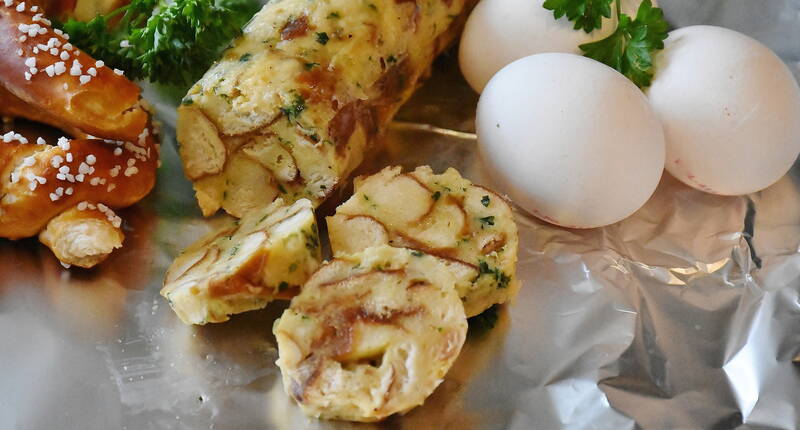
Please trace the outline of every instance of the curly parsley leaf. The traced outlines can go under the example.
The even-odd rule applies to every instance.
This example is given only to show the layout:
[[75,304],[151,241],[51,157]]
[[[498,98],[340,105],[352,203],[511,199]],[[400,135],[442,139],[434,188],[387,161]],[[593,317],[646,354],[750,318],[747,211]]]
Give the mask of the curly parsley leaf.
[[574,30],[583,29],[587,34],[596,29],[601,28],[603,18],[611,18],[611,5],[613,0],[547,0],[542,4],[545,9],[553,11],[553,14],[556,19],[566,16],[569,21],[574,22]]
[[474,336],[484,334],[496,326],[499,316],[500,309],[499,306],[495,304],[490,307],[481,313],[472,317],[468,318],[469,330],[469,334]]
[[63,30],[70,34],[70,41],[96,58],[101,59],[109,66],[125,70],[128,76],[134,79],[146,79],[153,82],[183,86],[187,86],[196,81],[215,60],[232,39],[239,35],[243,26],[259,8],[259,2],[255,0],[177,0],[170,2],[163,0],[133,0],[128,4],[104,16],[98,16],[88,22],[80,22],[72,19],[63,24]]
[[614,32],[606,38],[595,42],[579,45],[585,56],[608,65],[619,71],[641,88],[650,86],[653,76],[653,53],[664,48],[664,42],[668,33],[668,24],[663,16],[663,11],[659,8],[653,6],[650,0],[644,0],[639,7],[635,19],[631,19],[628,15],[620,13],[618,26]]
[[[280,108],[280,110],[287,118],[289,122],[296,122],[301,113],[306,109],[305,99],[300,95],[296,93],[291,103],[288,105]],[[369,200],[369,198],[365,195],[365,199]]]
[[485,216],[487,217],[478,218],[478,220],[481,224],[481,229],[485,228],[489,226],[494,226],[494,216]]
[[495,283],[497,288],[503,289],[508,287],[511,280],[511,277],[503,272],[500,268],[497,267],[493,268],[485,261],[480,260],[479,263],[479,273],[473,282],[478,281],[482,276],[487,275],[494,278]]

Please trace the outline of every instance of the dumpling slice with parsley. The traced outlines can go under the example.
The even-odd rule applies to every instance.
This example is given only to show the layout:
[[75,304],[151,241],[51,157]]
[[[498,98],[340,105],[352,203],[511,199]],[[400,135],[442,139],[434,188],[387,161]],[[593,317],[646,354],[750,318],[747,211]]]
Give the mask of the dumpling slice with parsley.
[[377,421],[396,413],[401,413],[423,403],[440,383],[456,359],[466,338],[467,322],[463,307],[454,287],[454,278],[440,260],[428,255],[417,256],[413,250],[383,246],[370,248],[360,253],[337,258],[322,266],[309,280],[274,326],[279,352],[278,366],[281,370],[284,388],[306,414],[320,418],[356,421]]
[[518,232],[510,206],[502,197],[492,191],[472,183],[451,168],[441,174],[435,174],[429,166],[423,166],[404,174],[401,167],[387,167],[375,175],[356,178],[354,195],[337,209],[335,215],[327,218],[328,231],[334,257],[361,251],[370,247],[385,244],[413,249],[418,255],[429,254],[440,258],[457,277],[456,288],[463,302],[467,316],[477,315],[492,305],[505,302],[516,295],[520,285],[515,273],[518,248]]
[[173,263],[167,272],[162,294],[182,321],[188,324],[202,324],[228,321],[229,315],[262,308],[275,298],[288,298],[294,295],[318,266],[321,259],[318,232],[311,202],[305,198],[287,206],[279,199],[263,209],[251,211],[240,220],[231,219],[228,223],[191,245]]

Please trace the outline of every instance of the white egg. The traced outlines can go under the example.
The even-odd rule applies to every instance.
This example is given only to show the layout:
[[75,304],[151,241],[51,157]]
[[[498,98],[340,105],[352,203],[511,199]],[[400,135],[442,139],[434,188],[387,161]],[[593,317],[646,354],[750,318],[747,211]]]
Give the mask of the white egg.
[[508,193],[517,204],[529,212],[551,223],[574,228],[592,228],[620,221],[639,209],[654,192],[663,171],[665,146],[661,125],[643,93],[622,74],[596,61],[576,55],[550,53],[525,57],[506,66],[490,80],[479,100],[476,122],[480,153],[485,165],[500,187],[499,191]]
[[667,170],[678,179],[695,188],[720,195],[738,195],[758,191],[774,183],[788,171],[800,152],[800,88],[786,65],[768,48],[752,38],[728,29],[710,26],[691,26],[672,31],[665,43],[665,50],[656,56],[656,76],[648,94],[651,104],[663,123],[667,146]]
[[[482,0],[472,11],[463,31],[459,50],[459,60],[461,69],[467,81],[475,91],[480,93],[491,77],[504,66],[520,58],[539,53],[558,52],[580,54],[579,45],[602,39],[612,33],[616,27],[617,20],[614,12],[611,19],[604,19],[601,29],[588,34],[582,30],[573,30],[573,24],[564,17],[556,20],[552,11],[543,8],[544,0]],[[641,0],[625,0],[621,3],[623,12],[634,17]]]

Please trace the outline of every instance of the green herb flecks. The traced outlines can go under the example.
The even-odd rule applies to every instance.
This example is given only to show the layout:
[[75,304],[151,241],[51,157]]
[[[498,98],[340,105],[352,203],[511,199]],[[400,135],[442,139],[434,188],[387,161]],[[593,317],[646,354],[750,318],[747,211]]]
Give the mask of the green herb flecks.
[[481,224],[481,228],[483,229],[489,226],[494,226],[495,221],[495,217],[493,216],[485,216],[487,217],[478,218],[478,220]]
[[300,94],[295,94],[291,104],[287,106],[281,107],[280,110],[289,122],[295,122],[297,119],[306,108],[305,100]]
[[481,277],[486,276],[491,276],[494,280],[496,284],[496,287],[502,289],[507,288],[512,278],[503,272],[503,271],[496,267],[494,268],[490,267],[488,263],[483,260],[479,262],[479,273],[474,282],[478,281]]
[[489,196],[488,195],[484,195],[481,199],[481,203],[484,207],[488,207],[491,201]]
[[316,225],[311,226],[311,231],[307,231],[303,230],[303,234],[306,240],[305,244],[306,248],[313,252],[318,251],[319,247],[319,239]]
[[316,41],[322,45],[326,45],[329,41],[329,37],[327,33],[325,32],[318,32],[320,33],[316,33],[315,38]]

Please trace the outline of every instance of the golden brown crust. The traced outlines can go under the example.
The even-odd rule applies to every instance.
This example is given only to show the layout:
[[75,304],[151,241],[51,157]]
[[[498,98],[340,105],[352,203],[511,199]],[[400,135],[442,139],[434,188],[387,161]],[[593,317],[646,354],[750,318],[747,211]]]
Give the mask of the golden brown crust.
[[36,109],[19,98],[10,92],[5,87],[0,86],[0,116],[7,118],[22,118],[39,123],[46,124],[61,129],[70,136],[78,138],[87,138],[87,134],[76,128],[66,124],[57,117],[45,111]]
[[49,21],[40,13],[32,12],[32,7],[27,5],[18,12],[18,6],[25,4],[14,2],[10,7],[0,2],[0,55],[4,59],[0,64],[0,85],[20,100],[30,106],[33,118],[47,116],[52,120],[47,122],[62,128],[77,128],[91,135],[107,139],[135,141],[148,122],[148,114],[139,104],[139,88],[129,80],[70,44],[66,38],[48,25]]

